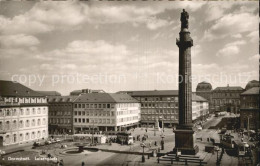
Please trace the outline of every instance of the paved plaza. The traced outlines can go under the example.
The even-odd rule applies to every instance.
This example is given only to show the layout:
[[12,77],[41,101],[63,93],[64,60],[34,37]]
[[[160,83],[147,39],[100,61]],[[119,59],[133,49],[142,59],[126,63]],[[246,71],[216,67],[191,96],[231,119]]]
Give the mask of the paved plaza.
[[[165,128],[164,131],[156,131],[152,128],[137,128],[131,131],[134,137],[147,135],[149,137],[144,141],[146,145],[144,149],[145,155],[145,163],[141,162],[142,153],[143,149],[140,145],[141,141],[137,141],[132,145],[121,145],[116,143],[112,143],[112,145],[106,144],[88,147],[90,149],[83,153],[77,154],[67,154],[63,152],[67,150],[60,148],[62,144],[66,144],[68,146],[67,149],[72,149],[77,150],[73,142],[65,142],[48,145],[34,149],[32,149],[32,144],[13,147],[5,147],[6,152],[9,152],[17,150],[26,150],[23,152],[19,152],[20,157],[28,157],[25,155],[29,155],[33,163],[37,163],[37,165],[55,165],[54,162],[41,161],[41,162],[33,160],[35,156],[47,157],[47,155],[40,155],[43,149],[52,155],[56,157],[58,161],[63,160],[64,165],[75,166],[81,166],[83,161],[86,165],[168,165],[171,163],[165,161],[158,164],[157,161],[157,157],[148,157],[148,153],[151,153],[155,150],[160,150],[160,153],[166,153],[172,151],[175,145],[174,135],[173,130],[169,128]],[[221,120],[221,117],[215,117],[211,116],[207,122],[203,123],[204,129],[200,131],[196,131],[194,135],[195,140],[195,144],[199,147],[199,153],[195,155],[198,156],[205,162],[207,162],[207,165],[215,165],[217,158],[218,153],[209,153],[205,152],[205,146],[213,146],[212,142],[208,142],[207,138],[211,138],[216,140],[219,139],[218,133],[217,129],[207,129],[212,125],[214,125]],[[225,152],[221,161],[221,165],[239,165],[239,161],[237,157],[228,156]],[[161,150],[161,147],[160,143],[162,139],[160,135],[164,135],[164,150]],[[234,133],[230,133],[233,135],[239,140],[238,134]],[[4,157],[5,161],[9,161],[7,157]],[[179,166],[185,163],[177,163]],[[26,166],[29,162],[24,162]],[[92,149],[97,149],[97,151],[90,150]],[[17,157],[17,154],[12,154]]]

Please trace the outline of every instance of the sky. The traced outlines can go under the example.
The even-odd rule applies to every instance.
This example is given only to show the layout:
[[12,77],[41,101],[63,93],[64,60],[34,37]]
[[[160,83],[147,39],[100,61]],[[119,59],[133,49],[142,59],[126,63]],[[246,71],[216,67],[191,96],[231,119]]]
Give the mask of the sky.
[[115,92],[125,90],[165,90],[178,89],[178,74],[179,60],[178,49],[175,38],[179,38],[180,26],[180,14],[184,8],[189,14],[189,29],[194,44],[191,49],[192,65],[192,88],[194,92],[199,82],[206,81],[212,84],[213,89],[219,86],[240,86],[244,88],[248,81],[255,79],[259,81],[259,20],[258,16],[259,10],[258,1],[214,1],[210,2],[202,1],[193,2],[189,1],[131,1],[127,2],[99,1],[86,1],[40,2],[30,1],[22,2],[0,1],[0,79],[17,81],[35,90],[46,90],[57,91],[65,95],[75,89],[102,89],[108,92]]

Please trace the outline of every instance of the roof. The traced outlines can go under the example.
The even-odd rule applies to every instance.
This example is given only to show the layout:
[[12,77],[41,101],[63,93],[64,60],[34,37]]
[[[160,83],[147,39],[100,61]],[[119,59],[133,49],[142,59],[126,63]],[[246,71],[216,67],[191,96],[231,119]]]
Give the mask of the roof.
[[35,91],[42,94],[45,96],[61,96],[61,93],[60,93],[56,91]]
[[197,95],[196,94],[194,91],[192,94],[192,101],[202,101],[206,102],[209,101],[201,96]]
[[245,91],[246,92],[241,93],[241,95],[258,95],[259,93],[260,87],[254,87],[250,89]]
[[11,81],[0,80],[0,96],[5,97],[43,97],[45,96],[41,94],[21,84],[17,82]]
[[238,86],[229,86],[225,87],[218,87],[213,90],[214,91],[224,91],[231,90],[232,91],[237,90],[241,91],[244,89],[242,87]]
[[250,89],[254,87],[259,87],[260,85],[259,81],[255,80],[251,80],[253,81],[249,81],[246,86],[245,88],[246,90]]
[[100,89],[100,90],[85,89],[81,89],[83,90],[75,90],[71,92],[70,91],[70,95],[78,95],[86,93],[105,93],[105,91]]
[[83,94],[78,97],[74,102],[81,102],[98,103],[138,103],[138,101],[127,94],[123,94],[109,93],[86,93],[88,94]]
[[134,97],[138,97],[153,96],[178,96],[178,90],[152,90],[148,91],[120,91],[116,93],[127,94],[128,94]]
[[47,99],[48,99],[48,103],[53,103],[56,102],[54,103],[61,102],[72,102],[79,96],[48,96]]

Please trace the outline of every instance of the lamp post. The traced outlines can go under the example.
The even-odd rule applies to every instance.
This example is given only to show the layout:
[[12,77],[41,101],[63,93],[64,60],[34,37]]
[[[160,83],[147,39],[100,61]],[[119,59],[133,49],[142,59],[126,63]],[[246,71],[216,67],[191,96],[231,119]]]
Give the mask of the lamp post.
[[164,150],[164,142],[163,138],[165,137],[162,132],[161,136],[162,140],[161,141],[161,150]]
[[146,145],[143,141],[140,146],[143,148],[142,161],[143,162],[145,162],[144,151],[144,147],[145,149]]
[[246,116],[248,121],[247,128],[248,136],[248,140],[250,138],[249,129],[250,123],[249,119],[252,118],[252,115],[247,115],[249,116]]
[[216,164],[219,165],[220,164],[218,155],[219,149],[218,147],[214,147],[216,148],[214,149],[217,153],[217,159]]

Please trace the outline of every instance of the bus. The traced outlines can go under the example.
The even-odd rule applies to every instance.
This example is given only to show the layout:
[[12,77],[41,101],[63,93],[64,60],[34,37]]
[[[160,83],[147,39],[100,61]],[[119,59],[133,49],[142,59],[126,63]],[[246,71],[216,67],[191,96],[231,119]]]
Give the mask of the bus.
[[131,133],[124,132],[120,132],[118,133],[117,134],[117,142],[121,144],[125,144],[130,145],[134,143],[133,136],[132,137]]

